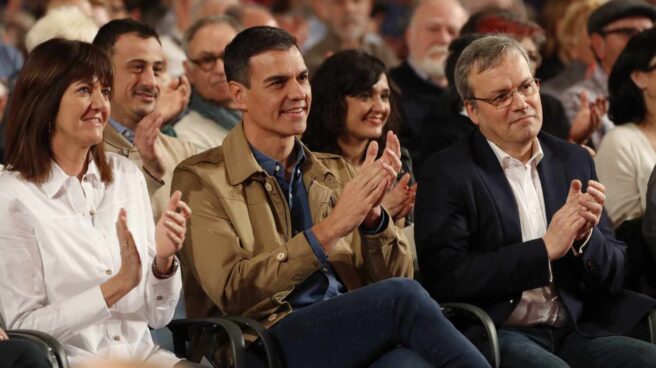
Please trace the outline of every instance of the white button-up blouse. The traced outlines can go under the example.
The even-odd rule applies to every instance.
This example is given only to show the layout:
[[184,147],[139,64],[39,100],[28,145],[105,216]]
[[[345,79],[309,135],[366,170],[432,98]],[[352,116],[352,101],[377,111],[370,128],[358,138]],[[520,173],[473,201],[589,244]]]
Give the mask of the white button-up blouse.
[[[155,254],[155,228],[144,176],[134,164],[127,159],[114,154],[107,154],[107,160],[113,171],[114,181],[107,185],[101,181],[97,167],[92,160],[82,180],[67,175],[55,162],[48,182],[38,185],[23,180],[18,173],[4,171],[0,177],[0,309],[9,329],[35,329],[51,334],[63,344],[73,365],[97,358],[124,359],[147,361],[159,366],[172,366],[179,361],[173,354],[157,347],[152,341],[148,327],[158,328],[166,325],[172,318],[181,288],[180,272],[165,281],[155,278],[151,269]],[[142,278],[140,284],[109,309],[106,304],[99,286],[118,273],[121,266],[120,248],[115,226],[120,208],[126,208],[129,229],[132,233],[142,260]]]

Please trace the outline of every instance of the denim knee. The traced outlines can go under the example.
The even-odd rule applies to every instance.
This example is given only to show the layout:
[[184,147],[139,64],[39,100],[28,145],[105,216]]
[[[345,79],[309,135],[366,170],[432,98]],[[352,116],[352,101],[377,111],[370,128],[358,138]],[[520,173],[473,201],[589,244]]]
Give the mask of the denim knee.
[[397,277],[385,280],[381,282],[386,285],[395,298],[397,298],[401,301],[406,301],[414,303],[425,303],[436,304],[429,294],[420,283],[412,279]]

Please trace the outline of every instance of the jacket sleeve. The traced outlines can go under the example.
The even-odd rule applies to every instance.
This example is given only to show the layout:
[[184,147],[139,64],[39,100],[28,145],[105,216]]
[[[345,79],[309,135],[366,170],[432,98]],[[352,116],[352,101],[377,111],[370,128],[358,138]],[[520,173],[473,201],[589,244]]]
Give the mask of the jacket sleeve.
[[[198,174],[188,169],[178,167],[174,173],[172,189],[182,191],[184,201],[193,209],[184,246],[181,252],[183,260],[205,293],[223,313],[246,315],[257,319],[261,319],[279,307],[295,286],[320,268],[321,264],[314,254],[304,233],[300,232],[286,243],[274,248],[273,251],[261,251],[257,243],[252,251],[244,248],[231,218],[226,211],[226,204],[232,201],[243,201],[243,198],[221,198],[214,193]],[[245,210],[242,221],[257,221],[248,218],[249,214]],[[245,238],[253,234],[240,234]]]
[[413,278],[413,267],[412,252],[408,241],[405,235],[399,227],[395,226],[388,213],[387,215],[387,225],[383,231],[377,234],[365,234],[360,230],[360,234],[362,241],[362,250],[364,262],[364,266],[370,281],[375,282],[394,277],[400,277]]
[[499,246],[495,243],[503,241],[499,223],[495,213],[486,213],[496,209],[492,208],[481,208],[481,199],[489,193],[474,193],[474,186],[448,169],[450,165],[443,161],[432,160],[425,164],[419,181],[416,211],[416,236],[420,268],[425,285],[433,295],[444,301],[486,301],[501,300],[516,295],[524,291],[548,285],[550,280],[548,256],[542,239]]

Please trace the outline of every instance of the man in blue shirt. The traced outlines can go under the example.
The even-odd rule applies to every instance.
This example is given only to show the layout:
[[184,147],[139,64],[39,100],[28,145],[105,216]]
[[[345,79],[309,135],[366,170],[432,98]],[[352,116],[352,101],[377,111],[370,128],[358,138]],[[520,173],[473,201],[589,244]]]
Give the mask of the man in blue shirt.
[[[450,365],[462,367],[488,367],[486,360],[451,324],[421,286],[412,280],[412,256],[407,242],[380,204],[383,196],[393,183],[400,168],[400,145],[394,133],[388,133],[384,154],[376,160],[377,143],[370,144],[365,162],[358,172],[339,156],[311,152],[296,138],[305,131],[311,95],[307,68],[293,37],[283,30],[269,27],[254,27],[241,32],[226,48],[224,62],[232,98],[244,118],[228,135],[221,146],[186,160],[176,168],[172,185],[174,190],[181,190],[193,213],[182,254],[187,312],[190,318],[227,314],[245,315],[259,320],[267,326],[277,341],[286,367],[358,367],[367,365],[426,367]],[[256,343],[247,352],[248,367],[264,366]]]

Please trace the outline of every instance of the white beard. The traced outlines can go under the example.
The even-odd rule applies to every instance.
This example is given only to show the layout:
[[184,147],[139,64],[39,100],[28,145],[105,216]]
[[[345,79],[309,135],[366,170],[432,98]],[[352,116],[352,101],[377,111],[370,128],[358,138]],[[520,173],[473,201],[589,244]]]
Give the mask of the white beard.
[[417,65],[418,68],[432,78],[445,78],[445,64],[447,56],[448,51],[446,46],[436,45],[430,48],[422,59],[418,60]]

